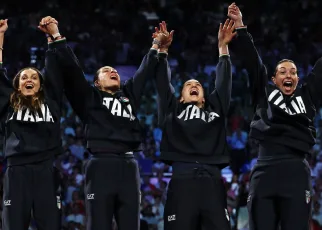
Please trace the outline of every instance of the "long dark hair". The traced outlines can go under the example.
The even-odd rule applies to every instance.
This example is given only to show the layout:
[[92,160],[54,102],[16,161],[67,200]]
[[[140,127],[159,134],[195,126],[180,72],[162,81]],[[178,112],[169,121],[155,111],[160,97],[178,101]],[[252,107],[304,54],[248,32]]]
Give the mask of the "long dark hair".
[[[13,85],[14,91],[11,95],[10,100],[11,105],[13,108],[15,112],[16,112],[21,109],[29,109],[34,112],[39,111],[44,101],[44,93],[42,85],[43,85],[43,76],[39,70],[33,67],[27,67],[22,69],[16,74],[16,75],[13,80]],[[27,69],[31,69],[34,70],[38,74],[40,82],[40,88],[38,92],[31,96],[26,96],[21,93],[22,92],[18,90],[19,88],[19,83],[21,75],[22,72]]]
[[98,79],[99,73],[100,75],[101,69],[104,67],[101,67],[101,68],[97,70],[94,76],[93,80],[93,84],[96,88],[97,86],[95,84],[95,83]]

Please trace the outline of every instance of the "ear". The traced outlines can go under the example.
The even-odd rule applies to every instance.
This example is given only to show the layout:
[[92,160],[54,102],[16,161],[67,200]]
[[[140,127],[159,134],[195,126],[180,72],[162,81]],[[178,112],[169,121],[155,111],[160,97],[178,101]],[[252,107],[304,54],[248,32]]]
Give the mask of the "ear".
[[297,79],[296,86],[295,86],[296,88],[299,83],[300,78],[298,76]]
[[100,85],[97,80],[94,82],[94,85],[98,88],[100,88]]
[[184,100],[182,96],[180,99],[180,103],[184,102]]
[[273,77],[271,78],[274,84],[276,85],[276,80],[275,76],[271,76]]

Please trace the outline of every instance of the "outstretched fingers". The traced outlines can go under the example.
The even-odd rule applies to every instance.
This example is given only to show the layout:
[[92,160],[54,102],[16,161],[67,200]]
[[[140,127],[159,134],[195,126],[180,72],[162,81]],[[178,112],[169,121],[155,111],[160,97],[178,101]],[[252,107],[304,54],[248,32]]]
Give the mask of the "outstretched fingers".
[[162,21],[163,28],[165,33],[168,33],[167,26],[165,21]]
[[233,20],[229,20],[229,23],[227,29],[231,31],[233,31],[235,28],[235,24]]
[[175,30],[172,30],[169,35],[169,39],[173,40],[171,39],[173,39],[174,31]]
[[227,30],[229,23],[229,19],[226,19],[225,24],[224,22],[223,30]]
[[223,29],[223,25],[224,24],[220,23],[219,30],[220,33]]

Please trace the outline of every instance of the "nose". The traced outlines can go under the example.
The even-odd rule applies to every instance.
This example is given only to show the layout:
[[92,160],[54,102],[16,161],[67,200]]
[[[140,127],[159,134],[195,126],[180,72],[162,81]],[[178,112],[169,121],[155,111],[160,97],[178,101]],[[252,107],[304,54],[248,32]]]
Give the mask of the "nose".
[[111,73],[117,73],[117,72],[114,68],[113,70],[112,68]]
[[291,74],[288,70],[286,73],[286,77],[289,78],[291,77]]

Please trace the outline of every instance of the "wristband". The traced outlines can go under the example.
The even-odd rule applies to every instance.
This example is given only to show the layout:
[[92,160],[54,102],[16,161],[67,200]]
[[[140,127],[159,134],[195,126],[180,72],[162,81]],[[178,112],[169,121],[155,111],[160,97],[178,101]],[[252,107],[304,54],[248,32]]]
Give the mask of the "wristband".
[[59,32],[54,34],[51,36],[55,39],[54,40],[59,37],[61,36]]
[[67,40],[65,39],[67,38],[60,36],[62,37],[57,37],[60,38],[59,40],[57,39],[53,42],[57,43],[63,41]]
[[161,47],[161,42],[159,40],[155,39],[153,39],[152,45],[156,44],[157,45],[160,47]]

